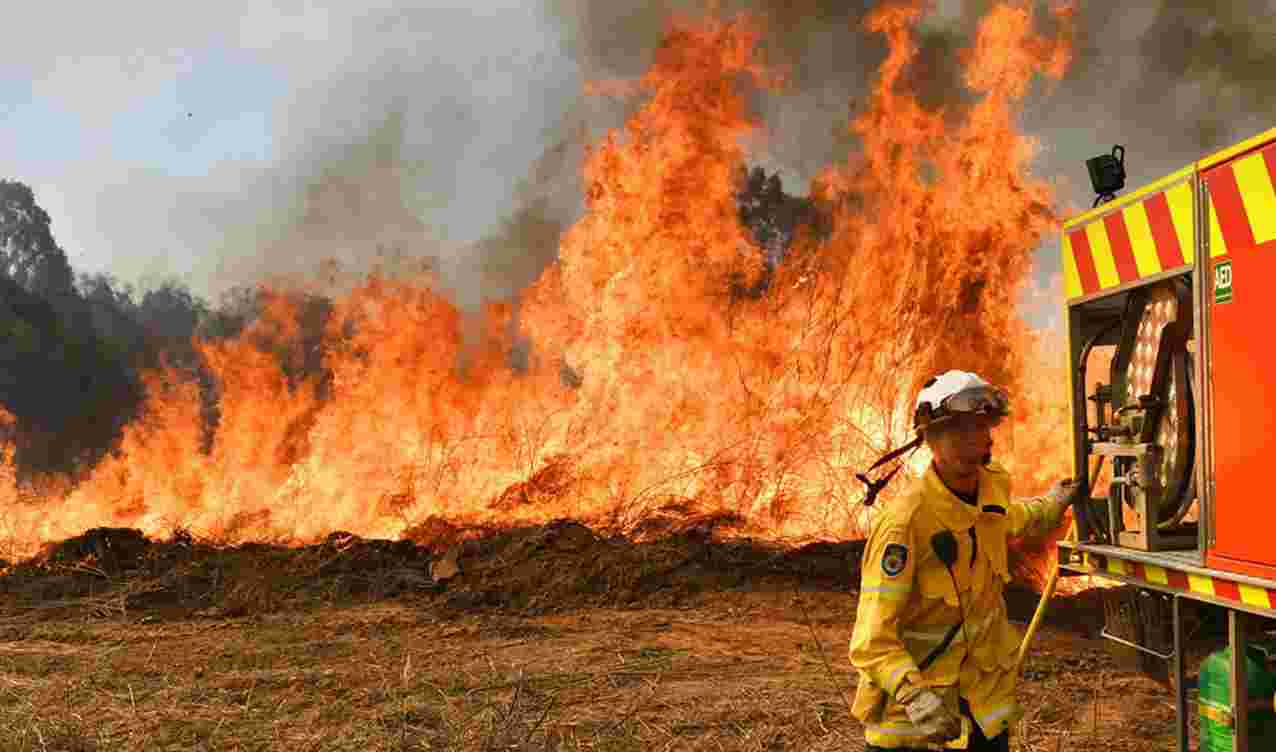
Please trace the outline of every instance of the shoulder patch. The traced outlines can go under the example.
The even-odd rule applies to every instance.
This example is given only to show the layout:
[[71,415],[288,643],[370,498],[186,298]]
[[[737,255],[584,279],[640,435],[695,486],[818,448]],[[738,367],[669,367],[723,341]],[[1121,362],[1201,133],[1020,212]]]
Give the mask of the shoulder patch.
[[901,544],[888,544],[884,550],[881,565],[883,573],[889,577],[894,577],[898,575],[905,569],[908,559],[908,548]]

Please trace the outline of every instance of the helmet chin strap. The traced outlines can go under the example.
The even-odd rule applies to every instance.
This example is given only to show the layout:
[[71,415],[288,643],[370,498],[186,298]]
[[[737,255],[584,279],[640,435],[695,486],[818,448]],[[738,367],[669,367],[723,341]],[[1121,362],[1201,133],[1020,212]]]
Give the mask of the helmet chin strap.
[[[877,480],[870,479],[866,473],[859,473],[854,476],[868,488],[863,502],[864,506],[872,506],[877,496],[904,465],[906,460],[896,465],[889,473]],[[920,431],[916,438],[911,442],[888,453],[880,458],[866,472],[871,472],[886,463],[898,457],[906,452],[915,451],[924,441]]]

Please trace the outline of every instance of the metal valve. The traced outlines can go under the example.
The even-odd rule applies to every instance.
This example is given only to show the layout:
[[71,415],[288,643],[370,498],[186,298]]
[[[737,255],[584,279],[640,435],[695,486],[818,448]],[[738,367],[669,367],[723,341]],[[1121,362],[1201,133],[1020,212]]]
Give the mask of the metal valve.
[[1125,475],[1114,475],[1111,480],[1111,485],[1123,485],[1132,490],[1142,488],[1140,476],[1137,467],[1133,467]]

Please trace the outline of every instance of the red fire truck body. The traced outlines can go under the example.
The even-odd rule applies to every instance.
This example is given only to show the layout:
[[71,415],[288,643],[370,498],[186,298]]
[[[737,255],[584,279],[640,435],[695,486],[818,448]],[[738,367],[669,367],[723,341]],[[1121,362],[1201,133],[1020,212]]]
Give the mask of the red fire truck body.
[[[1183,675],[1181,607],[1187,601],[1226,608],[1232,649],[1232,725],[1237,752],[1257,751],[1247,737],[1247,707],[1273,698],[1248,698],[1242,658],[1247,635],[1276,613],[1276,499],[1267,486],[1268,461],[1276,465],[1276,289],[1265,286],[1276,281],[1276,131],[1272,130],[1200,160],[1143,188],[1103,204],[1065,223],[1061,239],[1070,373],[1074,474],[1085,488],[1075,509],[1076,539],[1059,543],[1060,572],[1111,578],[1158,595],[1172,611],[1172,664],[1178,698],[1179,750],[1187,750],[1187,694]],[[1096,355],[1105,351],[1112,359],[1101,374]],[[1099,485],[1105,462],[1112,479]]]

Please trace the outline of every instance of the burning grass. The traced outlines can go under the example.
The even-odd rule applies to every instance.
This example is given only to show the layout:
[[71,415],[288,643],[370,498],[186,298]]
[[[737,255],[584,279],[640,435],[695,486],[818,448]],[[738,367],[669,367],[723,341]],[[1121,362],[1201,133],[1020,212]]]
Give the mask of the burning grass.
[[[783,96],[783,74],[762,59],[766,33],[752,17],[675,18],[640,80],[596,88],[636,98],[632,118],[591,145],[583,166],[584,214],[562,237],[557,261],[512,304],[493,304],[469,328],[435,277],[370,278],[333,302],[317,347],[302,349],[299,305],[284,290],[267,293],[263,315],[234,340],[195,343],[215,382],[216,425],[207,408],[208,388],[171,369],[147,375],[145,413],[125,429],[117,450],[72,485],[29,499],[17,490],[0,455],[0,523],[20,554],[98,526],[131,526],[156,537],[177,526],[215,540],[314,543],[341,529],[369,538],[398,538],[432,517],[463,525],[533,526],[564,517],[601,527],[617,521],[627,535],[676,514],[737,520],[737,533],[763,538],[859,536],[865,517],[854,472],[909,437],[907,405],[926,376],[952,367],[978,371],[1016,395],[1014,451],[1034,461],[1015,468],[1024,493],[1043,489],[1069,466],[1057,372],[1036,366],[1033,354],[1052,350],[1029,330],[1016,311],[1035,250],[1057,224],[1050,185],[1029,172],[1036,146],[1017,127],[1020,104],[1033,80],[1057,78],[1069,60],[1068,11],[1055,14],[1056,36],[1045,35],[1025,5],[991,9],[965,58],[969,104],[949,111],[927,111],[908,88],[923,4],[900,1],[870,13],[868,24],[891,48],[851,131],[864,148],[844,164],[830,165],[813,183],[810,199],[826,228],[798,234],[761,294],[741,295],[763,276],[763,256],[740,221],[737,199],[750,144],[766,134],[751,114],[756,96]],[[519,337],[526,355],[517,369],[510,360]],[[321,360],[320,375],[297,366]]]

